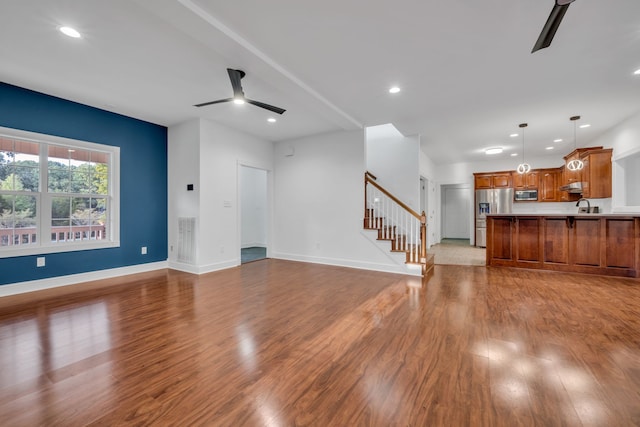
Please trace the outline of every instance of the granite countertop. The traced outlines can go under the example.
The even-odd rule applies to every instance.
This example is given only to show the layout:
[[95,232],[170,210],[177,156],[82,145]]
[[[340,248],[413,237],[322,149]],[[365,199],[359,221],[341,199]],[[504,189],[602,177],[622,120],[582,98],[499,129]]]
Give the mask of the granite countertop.
[[576,217],[640,217],[640,213],[577,213],[579,212],[571,213],[557,213],[559,212],[551,213],[538,212],[536,213],[511,213],[489,214],[486,216],[507,216],[530,217],[569,217],[567,216]]

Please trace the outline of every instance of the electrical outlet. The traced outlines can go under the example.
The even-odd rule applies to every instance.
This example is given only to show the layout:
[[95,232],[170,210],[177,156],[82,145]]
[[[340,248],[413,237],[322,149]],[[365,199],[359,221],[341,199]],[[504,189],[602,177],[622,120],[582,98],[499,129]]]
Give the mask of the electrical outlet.
[[45,257],[37,257],[37,267],[44,267],[45,265]]
[[141,249],[141,253],[142,255],[146,255],[147,253],[147,247],[145,246],[144,245]]

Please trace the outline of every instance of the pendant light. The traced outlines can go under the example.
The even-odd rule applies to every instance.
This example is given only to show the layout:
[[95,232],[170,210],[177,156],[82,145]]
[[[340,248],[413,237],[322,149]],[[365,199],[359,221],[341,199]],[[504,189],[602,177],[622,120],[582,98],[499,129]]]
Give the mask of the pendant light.
[[[584,163],[578,158],[569,161],[566,165],[567,169],[571,171],[577,171],[583,169]],[[573,116],[569,118],[574,124],[574,150],[577,149],[577,121],[582,117],[578,116]]]
[[518,126],[522,129],[522,163],[518,165],[516,170],[520,174],[524,174],[528,173],[531,169],[531,166],[527,163],[525,161],[525,150],[524,133],[524,129],[529,125],[526,123],[522,123]]

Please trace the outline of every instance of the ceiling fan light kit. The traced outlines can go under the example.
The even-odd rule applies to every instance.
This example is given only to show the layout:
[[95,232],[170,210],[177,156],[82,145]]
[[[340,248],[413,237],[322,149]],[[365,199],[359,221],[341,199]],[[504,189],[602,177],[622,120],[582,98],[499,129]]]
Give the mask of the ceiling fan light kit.
[[555,0],[554,6],[533,48],[531,54],[541,49],[549,47],[567,10],[569,6],[574,0]]
[[249,99],[245,97],[240,80],[245,77],[246,73],[241,70],[227,68],[227,70],[233,90],[234,97],[197,104],[193,106],[198,107],[202,107],[218,103],[233,102],[236,104],[242,104],[247,103],[273,112],[278,114],[282,114],[287,110],[261,102]]
[[525,151],[524,134],[525,128],[529,125],[526,123],[522,123],[518,126],[522,129],[522,157],[523,155],[522,163],[520,163],[517,167],[516,171],[520,174],[525,174],[531,171],[531,167],[529,164],[525,162]]

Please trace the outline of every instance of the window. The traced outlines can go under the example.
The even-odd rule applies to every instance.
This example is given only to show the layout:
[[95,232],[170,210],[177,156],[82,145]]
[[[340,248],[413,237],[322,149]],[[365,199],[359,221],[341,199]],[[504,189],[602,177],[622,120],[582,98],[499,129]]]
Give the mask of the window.
[[119,180],[119,148],[115,147],[4,128],[0,128],[0,257],[4,257],[119,246],[119,211],[118,184]]

